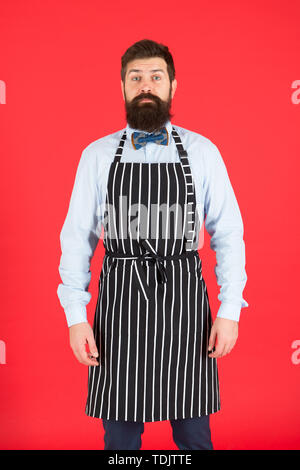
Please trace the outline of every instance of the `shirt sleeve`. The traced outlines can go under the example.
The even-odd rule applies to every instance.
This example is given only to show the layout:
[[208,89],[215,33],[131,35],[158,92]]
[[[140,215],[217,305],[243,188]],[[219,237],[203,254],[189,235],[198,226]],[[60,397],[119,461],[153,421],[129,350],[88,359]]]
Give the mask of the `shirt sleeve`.
[[97,166],[96,153],[86,147],[81,155],[77,170],[68,210],[60,235],[61,255],[59,267],[59,271],[62,282],[58,286],[57,292],[61,305],[64,309],[68,326],[87,321],[86,306],[91,299],[91,295],[88,291],[91,278],[90,265],[91,260],[99,240],[101,232],[100,193],[97,183]]
[[211,237],[210,242],[210,246],[216,253],[216,265],[214,269],[218,285],[221,287],[218,298],[221,302],[217,315],[217,317],[239,321],[241,308],[249,306],[248,302],[244,299],[242,295],[247,279],[245,268],[245,244],[243,239],[244,233],[244,227],[240,211],[224,162],[218,149],[211,141],[205,152],[205,173],[206,177],[204,183],[204,207],[205,227]]

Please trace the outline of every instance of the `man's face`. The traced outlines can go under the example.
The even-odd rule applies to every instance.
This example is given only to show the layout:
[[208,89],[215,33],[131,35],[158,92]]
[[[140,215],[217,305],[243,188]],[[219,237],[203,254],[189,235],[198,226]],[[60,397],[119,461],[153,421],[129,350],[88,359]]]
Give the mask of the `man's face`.
[[167,120],[171,120],[170,110],[172,101],[177,85],[175,78],[170,85],[170,81],[165,60],[159,57],[138,59],[132,61],[127,64],[125,79],[125,87],[121,79],[121,88],[125,105],[127,122],[133,128],[148,132],[152,132],[163,127]]

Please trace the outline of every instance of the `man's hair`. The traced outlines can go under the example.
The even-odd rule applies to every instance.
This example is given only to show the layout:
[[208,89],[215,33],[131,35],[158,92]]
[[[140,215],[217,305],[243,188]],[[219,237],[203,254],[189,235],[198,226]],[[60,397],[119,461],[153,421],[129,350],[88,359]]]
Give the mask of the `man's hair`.
[[148,39],[144,39],[135,43],[126,50],[121,59],[121,78],[124,84],[125,80],[126,70],[128,62],[136,59],[140,59],[156,57],[160,57],[164,59],[167,65],[167,69],[170,81],[171,83],[175,78],[175,69],[173,59],[168,47],[160,43]]

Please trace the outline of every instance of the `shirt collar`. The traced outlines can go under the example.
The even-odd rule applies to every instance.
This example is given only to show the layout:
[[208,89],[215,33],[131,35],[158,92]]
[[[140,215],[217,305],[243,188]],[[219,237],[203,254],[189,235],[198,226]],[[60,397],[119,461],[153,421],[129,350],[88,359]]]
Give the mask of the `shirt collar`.
[[[133,132],[141,132],[141,130],[130,127],[128,123],[127,124],[126,129],[125,127],[127,139],[131,142],[131,137]],[[170,142],[170,138],[172,131],[172,124],[170,120],[167,120],[164,126],[161,127],[166,127],[166,128],[168,132],[168,145]],[[144,132],[147,134],[151,134],[149,132],[143,131]]]

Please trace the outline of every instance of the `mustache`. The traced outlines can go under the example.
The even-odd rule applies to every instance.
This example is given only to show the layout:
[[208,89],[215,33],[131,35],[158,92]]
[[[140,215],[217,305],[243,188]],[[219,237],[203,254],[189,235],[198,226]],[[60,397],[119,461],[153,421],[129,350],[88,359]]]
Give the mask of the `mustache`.
[[144,99],[149,99],[158,102],[162,101],[157,97],[153,95],[149,94],[142,94],[133,99],[132,104],[138,103],[140,101]]

